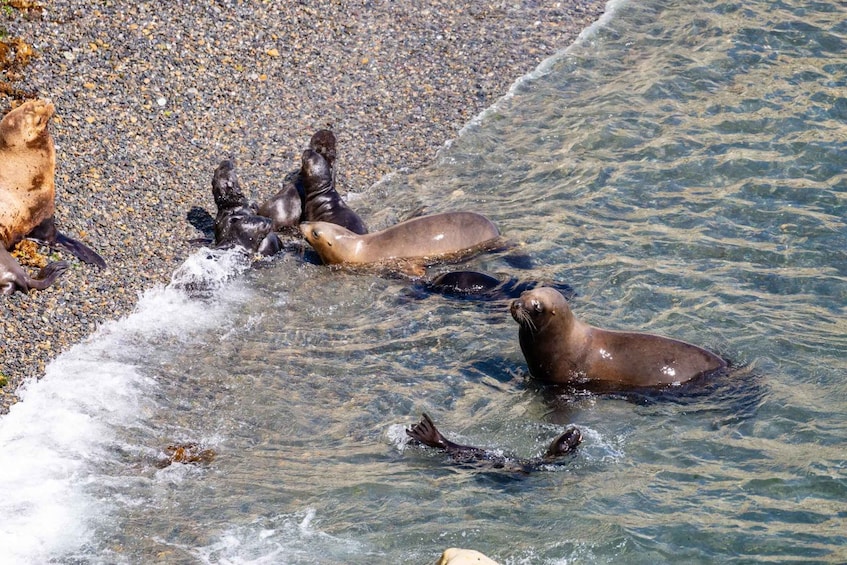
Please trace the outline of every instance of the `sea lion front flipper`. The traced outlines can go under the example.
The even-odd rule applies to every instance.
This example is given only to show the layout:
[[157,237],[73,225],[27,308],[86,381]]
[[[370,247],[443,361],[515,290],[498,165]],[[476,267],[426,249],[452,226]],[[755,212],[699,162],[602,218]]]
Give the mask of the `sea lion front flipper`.
[[104,259],[97,253],[81,242],[57,232],[56,242],[54,246],[60,247],[66,250],[82,261],[88,264],[94,265],[101,269],[106,269],[107,265]]
[[65,249],[83,262],[94,265],[101,269],[105,269],[107,265],[101,256],[91,249],[82,243],[61,233],[56,229],[55,224],[54,217],[52,216],[43,221],[30,232],[26,237],[39,243],[51,247]]

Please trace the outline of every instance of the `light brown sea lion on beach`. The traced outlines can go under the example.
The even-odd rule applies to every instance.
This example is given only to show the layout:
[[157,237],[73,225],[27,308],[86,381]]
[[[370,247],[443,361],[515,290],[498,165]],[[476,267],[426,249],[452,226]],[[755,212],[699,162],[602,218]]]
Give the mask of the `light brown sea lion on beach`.
[[54,221],[55,205],[55,162],[56,158],[54,144],[47,128],[55,109],[51,102],[43,100],[31,100],[11,111],[0,120],[0,239],[5,249],[10,249],[23,238],[33,239],[47,245],[67,250],[83,261],[104,268],[106,263],[98,254],[80,242],[57,232]]
[[11,295],[16,291],[27,292],[31,289],[43,290],[50,286],[68,267],[68,263],[64,261],[50,263],[42,269],[36,278],[31,278],[9,252],[0,247],[0,294]]
[[482,249],[499,238],[499,229],[484,215],[471,212],[448,212],[414,218],[394,225],[381,231],[360,235],[335,224],[324,222],[305,222],[300,225],[301,233],[319,255],[325,264],[364,264],[379,263],[399,259],[416,259],[429,260],[450,255],[457,255]]
[[545,383],[556,384],[580,384],[599,382],[606,385],[628,387],[645,387],[680,384],[697,377],[726,367],[727,363],[715,354],[689,343],[651,334],[601,329],[581,322],[572,313],[565,298],[556,290],[548,287],[540,287],[523,293],[511,306],[511,314],[519,325],[519,343],[532,376]]

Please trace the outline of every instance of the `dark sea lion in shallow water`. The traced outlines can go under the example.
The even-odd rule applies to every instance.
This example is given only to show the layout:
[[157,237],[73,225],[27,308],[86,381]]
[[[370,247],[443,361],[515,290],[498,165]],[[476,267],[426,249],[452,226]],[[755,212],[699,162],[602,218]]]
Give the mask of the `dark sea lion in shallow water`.
[[235,169],[235,162],[228,159],[221,162],[214,173],[212,181],[212,192],[218,210],[215,220],[214,232],[215,236],[215,245],[220,248],[239,246],[253,252],[268,256],[276,253],[283,247],[278,237],[273,231],[273,220],[256,214],[256,209],[243,193]]
[[580,321],[573,315],[564,296],[553,288],[541,287],[524,293],[511,304],[511,314],[519,325],[519,342],[531,375],[542,382],[550,384],[579,384],[595,382],[624,387],[645,387],[680,384],[702,375],[726,368],[727,362],[707,350],[688,343],[652,334],[610,330],[594,327]]
[[446,256],[459,255],[484,249],[487,244],[492,244],[499,239],[499,230],[487,217],[472,212],[449,212],[414,218],[377,232],[361,235],[356,234],[338,225],[324,222],[305,222],[300,225],[301,232],[325,264],[370,264],[399,259],[433,260]]
[[37,277],[31,278],[9,252],[0,247],[0,294],[11,295],[16,291],[27,292],[31,289],[43,290],[53,284],[58,277],[66,271],[69,265],[66,261],[52,262],[42,269]]
[[[516,278],[506,276],[496,277],[489,274],[476,271],[449,271],[438,275],[430,281],[423,283],[422,287],[425,291],[439,294],[453,298],[484,301],[493,301],[514,299],[519,297],[523,292],[541,286],[541,282],[530,280],[520,280]],[[551,287],[555,288],[568,298],[575,296],[574,288],[562,283],[547,283]]]
[[354,233],[359,235],[368,233],[366,226],[359,216],[347,205],[336,191],[334,179],[332,170],[326,158],[316,151],[307,148],[302,154],[301,179],[303,184],[305,200],[303,217],[305,221],[314,222],[327,222],[339,225]]
[[98,254],[80,242],[58,232],[54,224],[55,204],[55,147],[48,129],[49,122],[55,110],[53,104],[44,100],[33,100],[25,103],[5,115],[0,122],[0,239],[5,250],[10,249],[24,238],[32,239],[51,247],[66,250],[85,262],[105,269],[106,263]]
[[443,436],[438,430],[429,416],[424,413],[420,422],[405,430],[408,436],[426,446],[443,450],[457,463],[523,472],[527,472],[538,469],[545,465],[555,464],[556,460],[567,454],[573,453],[582,440],[582,433],[577,427],[571,426],[551,443],[543,456],[531,459],[512,458],[484,449],[454,443]]

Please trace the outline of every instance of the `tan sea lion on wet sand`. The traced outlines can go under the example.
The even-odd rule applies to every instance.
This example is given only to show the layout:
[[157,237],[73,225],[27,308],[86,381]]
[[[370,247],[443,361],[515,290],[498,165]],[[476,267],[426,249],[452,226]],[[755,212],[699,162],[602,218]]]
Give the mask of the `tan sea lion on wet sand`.
[[5,249],[9,249],[25,237],[47,245],[65,249],[83,261],[104,268],[106,264],[99,255],[83,244],[58,232],[54,224],[55,202],[55,150],[52,138],[47,128],[55,109],[51,102],[43,100],[31,100],[11,111],[0,120],[0,239]]
[[598,382],[608,386],[643,387],[680,384],[702,375],[728,367],[726,361],[706,350],[688,343],[652,334],[609,330],[591,326],[580,321],[573,315],[564,297],[556,289],[541,287],[523,293],[511,306],[511,314],[520,326],[519,335],[520,346],[532,376],[545,383],[556,384],[582,384]]
[[471,212],[448,212],[439,214],[417,217],[394,225],[381,231],[360,235],[335,224],[324,222],[305,222],[300,225],[301,233],[319,255],[325,264],[371,264],[404,259],[431,260],[447,256],[459,255],[485,249],[488,245],[492,245],[499,239],[499,229],[484,215]]
[[16,291],[27,292],[31,289],[43,290],[50,286],[68,267],[68,263],[64,261],[50,263],[42,269],[36,278],[31,278],[9,252],[0,247],[0,294],[11,295]]

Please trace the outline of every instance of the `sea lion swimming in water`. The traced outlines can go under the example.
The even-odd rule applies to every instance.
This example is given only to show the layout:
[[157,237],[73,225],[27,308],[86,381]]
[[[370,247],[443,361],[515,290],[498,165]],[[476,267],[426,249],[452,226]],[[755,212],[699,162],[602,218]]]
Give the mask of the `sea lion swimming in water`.
[[54,223],[55,205],[55,147],[48,129],[49,122],[55,111],[54,104],[44,100],[31,100],[6,114],[0,122],[0,241],[7,251],[23,239],[32,239],[49,246],[66,250],[84,262],[105,268],[107,263],[98,254],[80,242],[58,232]]
[[[459,270],[441,273],[429,281],[425,281],[418,286],[426,292],[437,293],[448,297],[476,301],[493,301],[508,300],[517,298],[524,292],[543,285],[539,281],[531,280],[520,280],[516,278],[507,276],[496,277],[492,275],[476,271]],[[574,297],[576,293],[573,288],[565,283],[545,283],[555,288],[568,298]]]
[[420,422],[405,430],[408,436],[426,446],[443,450],[457,463],[521,472],[528,472],[553,464],[562,456],[573,453],[582,440],[582,433],[577,427],[571,426],[551,443],[543,456],[531,459],[510,458],[481,448],[454,443],[443,436],[438,430],[429,416],[425,412]]
[[0,247],[0,294],[11,295],[16,291],[27,292],[31,289],[43,290],[53,284],[58,277],[66,271],[69,265],[66,261],[53,262],[44,267],[36,278],[31,278],[9,252]]
[[250,203],[242,191],[236,174],[234,161],[228,159],[221,162],[214,173],[212,181],[212,192],[218,210],[215,220],[214,230],[216,247],[223,248],[234,246],[240,246],[251,252],[269,256],[278,252],[282,246],[278,237],[273,231],[273,220],[256,214],[255,206]]
[[702,375],[726,368],[727,362],[707,350],[688,343],[652,334],[610,330],[599,328],[583,323],[574,316],[562,294],[550,287],[541,287],[523,293],[521,297],[512,302],[510,309],[512,315],[519,325],[519,342],[531,375],[546,384],[583,384],[595,382],[605,386],[644,387],[680,384]]
[[471,212],[448,212],[414,218],[394,225],[383,230],[363,235],[356,234],[338,225],[325,222],[305,222],[300,225],[301,232],[325,264],[370,264],[402,259],[430,260],[446,256],[465,254],[484,249],[486,245],[491,244],[499,239],[499,230],[487,217]]

